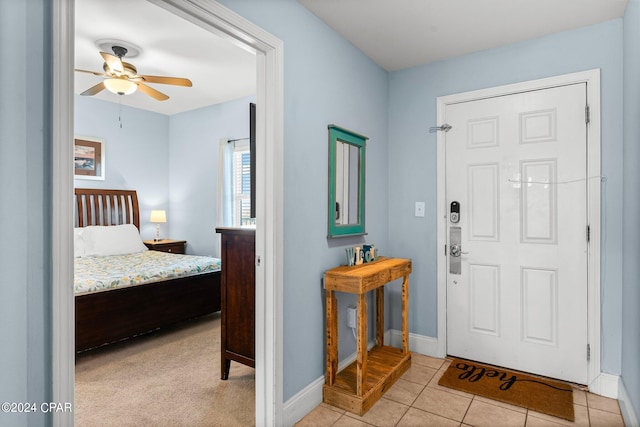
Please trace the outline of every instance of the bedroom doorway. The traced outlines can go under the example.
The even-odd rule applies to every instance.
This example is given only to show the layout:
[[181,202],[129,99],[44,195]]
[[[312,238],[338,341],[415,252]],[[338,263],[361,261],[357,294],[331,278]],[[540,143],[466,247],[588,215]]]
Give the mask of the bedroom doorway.
[[[256,209],[256,257],[261,260],[256,266],[256,337],[256,425],[282,425],[282,313],[282,252],[283,230],[282,222],[283,188],[282,163],[283,107],[282,42],[268,33],[218,3],[212,2],[202,5],[198,2],[171,0],[148,0],[153,3],[256,54],[257,62],[257,104],[263,106],[257,113],[256,138],[259,142],[256,155],[257,188]],[[73,350],[74,308],[73,291],[68,285],[73,279],[71,226],[73,214],[72,154],[73,126],[73,81],[74,3],[63,0],[53,1],[53,105],[57,105],[52,114],[54,126],[52,183],[53,263],[52,315],[53,321],[52,359],[53,373],[53,402],[74,402],[74,354]],[[53,419],[54,425],[73,425],[73,414],[55,413]]]

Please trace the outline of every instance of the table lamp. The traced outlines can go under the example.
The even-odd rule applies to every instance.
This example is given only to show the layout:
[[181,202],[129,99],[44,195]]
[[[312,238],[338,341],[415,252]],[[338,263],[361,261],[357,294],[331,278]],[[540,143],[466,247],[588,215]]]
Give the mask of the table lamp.
[[152,210],[150,217],[150,222],[155,223],[156,223],[156,236],[153,241],[160,241],[160,223],[166,223],[166,214],[165,210]]

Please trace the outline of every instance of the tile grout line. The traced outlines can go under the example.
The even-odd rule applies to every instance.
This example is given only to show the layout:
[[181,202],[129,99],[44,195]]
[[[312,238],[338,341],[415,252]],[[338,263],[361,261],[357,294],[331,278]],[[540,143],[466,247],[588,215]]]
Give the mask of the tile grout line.
[[[525,413],[524,427],[530,418],[539,419],[530,413],[533,412],[528,408],[522,407],[526,412],[516,411],[510,408],[506,408],[489,402],[480,401],[476,399],[479,395],[467,393],[472,397],[460,421],[414,406],[420,395],[428,389],[439,390],[458,397],[463,397],[445,387],[438,388],[436,383],[433,388],[429,386],[431,382],[445,366],[446,360],[437,368],[429,365],[415,364],[435,371],[431,378],[425,384],[404,378],[407,382],[421,386],[421,389],[408,405],[402,402],[382,396],[383,399],[405,406],[405,410],[394,425],[396,426],[402,421],[409,411],[409,409],[413,409],[447,419],[462,425],[470,410],[471,405],[476,401],[516,412]],[[585,398],[585,406],[574,402],[573,405],[583,407],[587,409],[587,420],[589,427],[591,424],[591,409],[597,410],[605,413],[621,417],[621,412],[613,412],[606,409],[595,408],[590,405],[588,395],[589,391],[574,386],[575,389],[586,393]],[[346,416],[350,419],[356,419],[344,412],[340,416],[332,425],[336,424]],[[370,427],[374,425],[362,420],[358,420]]]

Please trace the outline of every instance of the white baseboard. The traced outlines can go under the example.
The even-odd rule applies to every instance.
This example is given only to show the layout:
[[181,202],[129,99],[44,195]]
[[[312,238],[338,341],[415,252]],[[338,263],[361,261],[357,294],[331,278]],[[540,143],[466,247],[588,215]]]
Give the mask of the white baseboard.
[[[322,402],[322,388],[325,378],[323,376],[317,379],[284,403],[283,410],[283,422],[285,427],[291,427]],[[619,399],[626,425],[633,426],[640,426],[637,416],[634,411],[633,407],[619,376],[605,373],[601,373],[589,386],[590,392],[610,398]],[[409,333],[409,351],[433,357],[440,357],[437,338],[430,337]],[[384,341],[395,347],[402,347],[402,332],[398,330],[386,330]],[[338,371],[342,369],[354,361],[357,356],[355,352],[339,363]],[[376,343],[372,341],[368,346],[370,348]]]
[[293,426],[306,415],[312,411],[315,407],[322,403],[322,390],[325,380],[324,375],[314,381],[283,404],[283,424],[285,427],[289,427]]
[[[325,380],[324,375],[315,380],[302,390],[285,402],[283,406],[283,423],[285,427],[291,427],[300,420],[322,402],[322,390]],[[413,352],[436,357],[437,351],[437,339],[413,334],[409,334],[409,349]],[[386,343],[396,347],[402,347],[402,332],[397,330],[387,330],[384,338]],[[338,370],[341,370],[357,359],[357,354],[354,352],[339,363]],[[368,342],[368,348],[375,346],[375,341]]]
[[640,426],[640,423],[633,407],[631,399],[628,395],[625,387],[623,381],[619,381],[619,395],[618,399],[620,407],[623,417],[625,426],[634,427]]
[[[325,380],[325,376],[321,376],[284,403],[283,408],[283,426],[290,427],[294,425],[317,406],[322,403],[322,391]],[[343,369],[357,359],[357,352],[355,352],[338,363],[338,371]],[[368,342],[368,349],[370,349],[375,345],[375,341]],[[388,331],[385,335],[385,340],[387,340]]]
[[[430,337],[409,333],[409,351],[433,357],[443,357],[438,355],[438,342],[437,338]],[[393,347],[402,347],[402,331],[398,330],[388,330],[385,335],[385,341],[390,343]]]
[[606,373],[601,373],[589,386],[589,392],[600,395],[609,398],[618,399],[619,392],[620,386],[620,380],[619,376]]

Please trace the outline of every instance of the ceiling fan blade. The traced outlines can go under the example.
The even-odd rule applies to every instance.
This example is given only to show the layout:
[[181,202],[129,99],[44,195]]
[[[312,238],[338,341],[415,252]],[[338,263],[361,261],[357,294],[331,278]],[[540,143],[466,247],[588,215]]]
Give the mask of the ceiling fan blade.
[[89,70],[76,69],[74,70],[78,72],[89,73],[98,76],[106,77],[110,77],[111,76],[107,74],[102,72],[89,71]]
[[108,66],[113,72],[121,74],[124,72],[124,68],[121,59],[114,55],[104,52],[100,52],[100,54],[103,58]]
[[100,92],[105,89],[104,83],[102,82],[101,82],[96,85],[88,89],[81,93],[82,96],[91,96],[96,94]]
[[192,83],[189,79],[183,78],[171,77],[161,76],[141,75],[145,82],[150,83],[154,83],[174,85],[189,87],[192,87]]
[[138,87],[138,91],[139,90],[143,93],[159,101],[163,101],[169,99],[169,96],[166,95],[148,86],[141,83],[137,83]]

